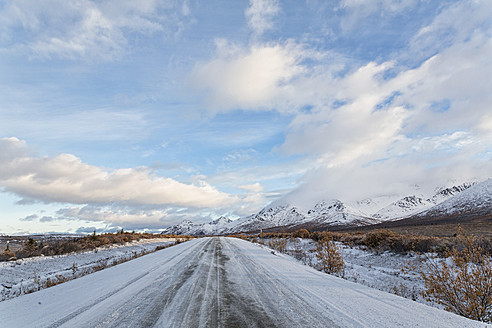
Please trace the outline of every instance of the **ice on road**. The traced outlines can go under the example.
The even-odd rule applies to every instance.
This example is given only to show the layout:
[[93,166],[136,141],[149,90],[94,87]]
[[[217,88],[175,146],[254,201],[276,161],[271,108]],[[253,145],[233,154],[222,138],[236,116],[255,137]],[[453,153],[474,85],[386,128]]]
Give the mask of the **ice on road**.
[[57,286],[0,303],[0,327],[278,327],[483,327],[487,325],[437,309],[319,272],[311,268],[297,263],[287,256],[272,253],[268,250],[239,239],[215,237],[196,239]]

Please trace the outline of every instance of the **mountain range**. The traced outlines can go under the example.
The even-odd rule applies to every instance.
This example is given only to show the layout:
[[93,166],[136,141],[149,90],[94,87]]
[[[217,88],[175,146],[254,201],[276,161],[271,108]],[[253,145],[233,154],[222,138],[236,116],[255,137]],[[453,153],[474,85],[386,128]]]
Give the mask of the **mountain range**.
[[332,228],[365,226],[385,222],[405,219],[420,220],[438,220],[443,217],[456,216],[472,217],[477,216],[492,216],[492,178],[480,183],[470,182],[443,188],[436,189],[434,193],[428,197],[421,195],[408,195],[388,204],[384,203],[385,198],[373,199],[365,199],[350,205],[337,199],[325,200],[318,202],[307,210],[303,210],[291,204],[271,204],[255,214],[235,220],[222,217],[207,223],[196,224],[188,220],[164,230],[162,233],[182,235],[216,235],[245,232],[257,232],[261,230],[277,228],[276,230],[291,231],[303,228],[314,230]]

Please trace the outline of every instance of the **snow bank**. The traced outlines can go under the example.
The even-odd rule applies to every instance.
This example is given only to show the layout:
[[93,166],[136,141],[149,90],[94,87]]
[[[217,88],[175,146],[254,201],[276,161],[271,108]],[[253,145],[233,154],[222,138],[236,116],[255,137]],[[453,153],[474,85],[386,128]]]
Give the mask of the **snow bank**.
[[170,245],[176,241],[171,238],[160,238],[158,239],[144,239],[121,245],[103,246],[91,251],[55,256],[44,256],[21,259],[14,262],[0,262],[0,299],[1,301],[39,290],[47,287],[50,285],[80,277],[85,275],[152,251],[156,249],[156,247]]

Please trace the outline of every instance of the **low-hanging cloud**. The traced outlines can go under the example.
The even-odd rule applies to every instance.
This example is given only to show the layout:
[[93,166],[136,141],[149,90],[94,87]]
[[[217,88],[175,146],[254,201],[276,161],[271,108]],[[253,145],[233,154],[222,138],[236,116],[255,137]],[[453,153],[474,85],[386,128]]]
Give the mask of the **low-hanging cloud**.
[[147,229],[158,230],[168,226],[178,224],[185,220],[192,220],[195,222],[208,222],[215,218],[208,209],[203,209],[172,207],[163,208],[153,207],[142,207],[116,206],[114,205],[108,206],[86,205],[84,206],[72,206],[59,209],[54,216],[57,220],[69,220],[77,222],[94,223],[107,225],[105,229],[109,231],[116,229],[123,228],[126,230],[143,230]]

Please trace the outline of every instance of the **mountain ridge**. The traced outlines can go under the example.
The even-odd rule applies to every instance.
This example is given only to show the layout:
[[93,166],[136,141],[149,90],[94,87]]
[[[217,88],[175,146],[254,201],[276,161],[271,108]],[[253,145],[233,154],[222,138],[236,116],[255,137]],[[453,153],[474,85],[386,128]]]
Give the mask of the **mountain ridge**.
[[[316,229],[324,229],[336,227],[349,227],[366,226],[391,221],[395,221],[410,218],[436,217],[456,213],[471,213],[473,209],[480,209],[479,214],[492,213],[492,178],[478,183],[472,181],[449,187],[436,188],[434,194],[427,197],[423,195],[408,195],[383,207],[373,214],[368,214],[337,199],[323,200],[316,203],[310,208],[306,210],[302,210],[292,204],[282,203],[267,206],[255,214],[241,218],[237,220],[221,217],[208,223],[196,224],[188,220],[164,230],[162,233],[198,235],[218,235],[232,233],[250,232],[276,228],[290,231],[303,228]],[[372,199],[356,202],[359,204],[370,203]]]

